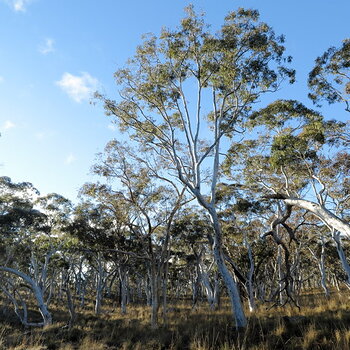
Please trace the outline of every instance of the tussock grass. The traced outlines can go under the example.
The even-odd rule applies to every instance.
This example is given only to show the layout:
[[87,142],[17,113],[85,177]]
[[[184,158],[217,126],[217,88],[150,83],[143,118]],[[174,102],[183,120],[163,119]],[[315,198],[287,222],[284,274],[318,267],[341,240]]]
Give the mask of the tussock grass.
[[191,309],[190,304],[185,302],[170,304],[166,325],[162,323],[160,314],[160,327],[155,330],[150,328],[150,308],[141,305],[129,306],[127,315],[122,315],[119,310],[113,310],[111,305],[104,305],[102,315],[95,315],[91,307],[79,311],[76,324],[70,329],[65,326],[69,318],[67,312],[58,306],[53,309],[55,324],[44,329],[36,328],[25,328],[20,325],[14,315],[8,314],[0,320],[0,350],[110,350],[114,349],[131,350],[237,350],[304,349],[335,349],[343,350],[350,349],[350,301],[345,291],[343,295],[335,294],[329,299],[315,293],[303,296],[300,301],[301,309],[290,306],[273,308],[267,304],[259,305],[255,313],[250,315],[248,326],[245,330],[236,330],[233,325],[230,313],[230,307],[224,299],[220,310],[210,311],[205,303],[195,310]]

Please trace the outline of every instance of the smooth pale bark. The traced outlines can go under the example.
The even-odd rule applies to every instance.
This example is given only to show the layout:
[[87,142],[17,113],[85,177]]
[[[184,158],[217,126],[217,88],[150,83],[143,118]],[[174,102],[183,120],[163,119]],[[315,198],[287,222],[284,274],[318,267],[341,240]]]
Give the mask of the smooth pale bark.
[[206,294],[210,309],[213,310],[216,308],[215,301],[215,292],[210,282],[208,272],[207,274],[206,268],[203,262],[201,260],[199,263],[199,267],[201,283],[203,284],[204,288]]
[[43,295],[43,291],[42,290],[34,280],[29,276],[24,273],[12,268],[1,266],[0,267],[0,271],[2,271],[10,273],[16,275],[21,278],[26,282],[28,283],[35,297],[40,312],[43,319],[43,323],[37,325],[41,325],[45,326],[53,324],[52,323],[52,317],[44,301]]
[[168,250],[167,258],[165,263],[164,270],[164,276],[162,284],[162,288],[163,306],[163,320],[166,325],[167,321],[167,297],[168,283],[169,263],[170,254],[170,250]]
[[317,262],[321,277],[320,284],[321,282],[321,287],[323,288],[326,297],[329,297],[330,294],[327,285],[327,278],[325,264],[325,244],[323,239],[322,238],[322,242],[320,259],[319,260],[315,253],[310,247],[309,250],[312,255]]
[[326,279],[327,279],[326,277],[325,258],[325,245],[324,241],[322,241],[322,245],[320,261],[319,266],[320,271],[321,275],[321,285],[325,292],[326,297],[329,297],[330,294],[327,286]]
[[[2,285],[0,285],[0,288],[2,291],[8,298],[12,303],[13,304],[15,309],[15,313],[18,317],[21,322],[24,326],[43,326],[43,323],[39,323],[31,324],[33,323],[28,323],[28,318],[27,306],[23,299],[22,299],[20,295],[18,295],[20,299],[21,305],[20,307],[19,304],[17,300],[16,299],[15,295],[13,295]],[[21,313],[21,309],[22,307],[22,311]]]
[[248,250],[248,254],[250,265],[247,282],[248,296],[248,300],[249,308],[250,312],[254,312],[255,308],[256,310],[256,305],[254,295],[254,286],[253,282],[254,268],[254,260],[253,258],[251,245],[247,242],[246,247],[247,245]]
[[340,234],[334,232],[332,235],[332,237],[336,244],[336,247],[340,261],[344,270],[347,275],[347,279],[346,284],[347,282],[348,287],[350,287],[350,266],[348,262],[347,261],[344,251],[342,247]]
[[97,268],[96,285],[95,309],[95,314],[99,314],[101,311],[102,298],[103,294],[104,284],[104,274],[105,276],[104,264],[102,258],[102,254],[98,252],[97,261]]
[[247,248],[249,261],[249,269],[246,283],[245,284],[246,289],[248,294],[248,301],[249,311],[252,312],[256,309],[256,307],[254,295],[254,286],[253,282],[254,270],[255,269],[253,255],[252,248],[248,240],[247,234],[245,230],[244,233],[244,238],[243,243],[244,241],[244,246]]
[[214,237],[213,251],[215,260],[219,271],[223,279],[229,295],[231,302],[232,311],[235,318],[236,328],[246,328],[247,323],[240,297],[239,291],[236,283],[227,267],[225,263],[225,257],[222,250],[221,233],[221,229],[218,217],[214,208],[209,211],[212,222],[213,227],[215,232]]
[[344,221],[340,218],[335,215],[329,210],[319,204],[304,199],[296,198],[281,198],[285,203],[294,206],[307,210],[314,214],[329,226],[340,232],[350,238],[350,224]]
[[216,273],[214,279],[214,301],[216,308],[219,308],[220,304],[220,282],[218,273]]

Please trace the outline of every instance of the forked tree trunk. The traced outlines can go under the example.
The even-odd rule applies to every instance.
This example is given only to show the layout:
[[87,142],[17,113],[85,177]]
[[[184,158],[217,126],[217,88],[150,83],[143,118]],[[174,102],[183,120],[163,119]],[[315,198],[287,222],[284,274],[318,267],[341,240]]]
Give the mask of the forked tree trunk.
[[216,308],[215,299],[215,291],[211,283],[210,282],[208,273],[204,264],[201,260],[199,263],[200,279],[205,291],[210,309],[213,310]]
[[236,324],[236,328],[246,328],[247,323],[240,297],[239,291],[237,285],[225,263],[225,259],[224,255],[222,251],[222,237],[220,224],[215,209],[210,208],[210,214],[214,230],[214,238],[213,251],[215,260],[228,292],[231,301],[232,311]]
[[42,290],[34,280],[29,276],[24,273],[12,268],[1,266],[0,267],[0,271],[2,271],[10,273],[15,275],[21,278],[27,283],[28,283],[32,291],[37,302],[38,307],[40,312],[43,319],[43,322],[39,324],[35,324],[36,325],[44,326],[51,325],[52,323],[52,317],[44,301],[43,292]]
[[71,329],[74,324],[76,320],[77,315],[75,311],[75,308],[74,301],[71,294],[69,283],[70,278],[69,273],[67,270],[64,276],[62,276],[63,284],[63,288],[66,294],[67,300],[67,304],[69,312],[70,318],[68,324],[68,328]]

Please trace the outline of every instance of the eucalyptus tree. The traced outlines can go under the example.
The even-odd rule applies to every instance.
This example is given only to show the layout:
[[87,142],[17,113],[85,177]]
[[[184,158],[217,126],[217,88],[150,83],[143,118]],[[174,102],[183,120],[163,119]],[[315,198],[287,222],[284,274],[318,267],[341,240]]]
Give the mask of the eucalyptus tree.
[[192,307],[196,307],[201,294],[202,288],[207,298],[210,309],[214,309],[218,307],[219,301],[219,279],[217,274],[213,265],[213,258],[212,253],[208,245],[208,237],[212,235],[212,227],[208,217],[198,212],[198,208],[185,208],[176,219],[172,228],[173,248],[171,253],[173,257],[174,265],[182,263],[185,263],[193,273],[190,277],[192,285]]
[[[108,196],[104,197],[108,201],[123,201],[128,209],[128,221],[124,223],[127,230],[126,232],[139,242],[139,250],[143,254],[137,254],[137,258],[144,258],[148,267],[148,272],[150,281],[152,304],[151,322],[153,327],[158,327],[158,317],[160,285],[163,281],[163,298],[166,300],[166,294],[167,269],[169,258],[170,235],[172,223],[179,208],[187,202],[184,187],[180,188],[173,182],[165,178],[160,182],[161,177],[157,169],[153,168],[149,164],[142,161],[131,152],[129,147],[114,140],[107,144],[105,151],[100,157],[99,162],[93,167],[93,171],[111,182],[114,180],[119,188],[115,190],[108,188]],[[163,305],[165,314],[166,304],[165,300]]]
[[[0,202],[0,214],[1,246],[3,250],[3,256],[0,267],[1,277],[1,284],[0,289],[14,305],[16,314],[24,325],[31,325],[40,326],[47,325],[52,323],[52,317],[47,307],[44,297],[44,290],[39,281],[34,278],[30,267],[31,243],[34,238],[48,233],[48,229],[45,223],[47,217],[42,213],[34,208],[34,199],[38,197],[39,193],[32,184],[26,182],[20,183],[13,183],[9,177],[1,177],[0,182],[1,193]],[[42,322],[35,323],[28,321],[27,303],[23,296],[23,290],[27,289],[31,291],[36,301],[43,320]]]
[[350,39],[345,39],[340,48],[331,47],[315,60],[315,66],[309,74],[308,80],[308,84],[312,92],[308,95],[314,103],[320,103],[320,101],[324,100],[331,104],[338,102],[344,103],[346,112],[350,112]]
[[55,276],[61,271],[56,271],[55,266],[50,262],[53,258],[57,260],[59,254],[70,245],[70,238],[67,234],[67,228],[70,222],[73,206],[71,202],[66,198],[56,193],[51,193],[44,196],[39,196],[35,201],[35,207],[39,209],[45,216],[45,220],[42,221],[45,226],[47,231],[45,235],[40,235],[32,236],[29,244],[31,251],[30,263],[33,276],[42,290],[44,294],[47,294],[46,301],[48,305],[54,288]]
[[205,208],[210,215],[214,232],[213,249],[216,263],[229,293],[237,327],[246,327],[246,321],[236,284],[226,265],[222,249],[222,233],[215,205],[216,192],[224,138],[234,136],[240,129],[240,123],[248,117],[254,105],[263,94],[276,90],[283,79],[294,80],[294,71],[285,67],[290,58],[284,56],[283,36],[278,37],[268,25],[259,21],[258,11],[241,9],[227,15],[224,23],[218,32],[212,33],[202,17],[196,15],[191,6],[186,9],[188,15],[181,22],[180,27],[174,30],[164,29],[159,37],[150,36],[137,49],[135,56],[129,60],[128,65],[115,73],[116,82],[120,87],[120,101],[115,101],[99,94],[96,95],[104,102],[105,110],[121,128],[129,133],[133,140],[153,150],[168,163],[168,176],[176,176],[197,199],[198,203]]
[[[115,280],[118,277],[120,284],[120,303],[122,314],[126,313],[128,282],[128,276],[135,271],[136,265],[146,257],[137,254],[142,248],[142,243],[135,234],[135,230],[137,230],[136,219],[133,213],[133,209],[120,192],[113,191],[112,187],[100,184],[88,183],[83,186],[80,191],[80,195],[85,201],[78,206],[76,233],[82,242],[85,242],[85,247],[89,249],[90,253],[100,254],[100,258],[104,257],[109,264],[113,264],[114,268],[106,276],[103,288],[107,288],[107,279],[110,278],[109,285],[109,292],[111,291]],[[84,228],[87,224],[88,229]]]
[[[291,100],[278,100],[254,114],[246,126],[259,131],[260,137],[256,139],[248,139],[241,142],[232,143],[229,155],[226,159],[226,171],[230,171],[233,178],[241,176],[246,180],[246,186],[259,192],[267,198],[281,200],[288,206],[301,208],[312,213],[330,227],[349,237],[350,233],[350,226],[347,219],[349,203],[348,189],[349,185],[348,177],[349,173],[349,155],[346,150],[346,145],[339,136],[346,130],[346,124],[332,120],[325,122],[320,114],[307,108],[297,101]],[[244,155],[238,168],[235,161],[237,153]]]
[[116,267],[110,264],[111,260],[107,252],[115,248],[117,236],[115,233],[115,226],[114,217],[99,204],[86,201],[76,206],[74,214],[74,219],[70,227],[71,234],[79,239],[83,246],[81,248],[82,254],[85,256],[90,268],[90,274],[94,282],[95,298],[95,305],[94,309],[96,314],[101,313],[102,302],[104,291],[106,290],[108,278],[113,274]]
[[[333,238],[337,245],[339,257],[347,274],[349,269],[340,241],[342,236],[349,237],[350,232],[349,215],[349,155],[347,151],[347,141],[343,134],[347,132],[347,127],[345,123],[334,121],[325,121],[320,114],[307,108],[297,101],[289,100],[280,100],[255,113],[247,123],[247,127],[259,131],[260,137],[255,139],[248,139],[238,143],[232,143],[229,155],[226,159],[225,171],[230,172],[233,180],[240,177],[245,186],[255,192],[260,194],[260,200],[269,200],[274,199],[285,205],[285,211],[273,225],[274,229],[278,226],[284,226],[295,208],[309,212],[329,228]],[[234,162],[236,153],[243,155],[239,166]]]

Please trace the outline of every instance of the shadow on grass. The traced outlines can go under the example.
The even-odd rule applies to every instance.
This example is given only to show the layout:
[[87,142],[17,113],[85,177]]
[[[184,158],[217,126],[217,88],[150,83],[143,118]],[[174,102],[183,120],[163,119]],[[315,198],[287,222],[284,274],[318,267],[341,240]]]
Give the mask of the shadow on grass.
[[224,305],[221,310],[211,312],[204,306],[196,310],[191,310],[189,306],[184,305],[172,307],[169,312],[167,325],[161,325],[156,329],[152,329],[149,324],[149,310],[144,307],[130,307],[128,315],[121,316],[118,311],[95,315],[91,311],[79,312],[76,324],[71,330],[65,327],[68,318],[68,314],[57,306],[53,311],[55,323],[44,329],[22,327],[16,319],[14,314],[8,313],[0,320],[2,328],[2,349],[31,349],[50,350],[73,349],[84,350],[115,349],[132,350],[170,349],[174,350],[249,349],[348,349],[350,342],[350,316],[349,305],[339,304],[337,300],[327,301],[318,299],[318,304],[314,300],[300,311],[291,308],[269,310],[265,307],[257,311],[256,315],[249,317],[249,323],[247,329],[239,331],[234,328],[228,305]]

